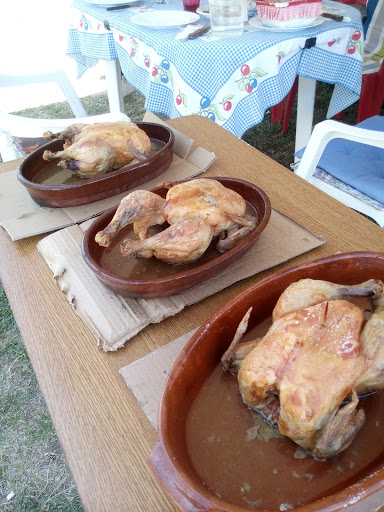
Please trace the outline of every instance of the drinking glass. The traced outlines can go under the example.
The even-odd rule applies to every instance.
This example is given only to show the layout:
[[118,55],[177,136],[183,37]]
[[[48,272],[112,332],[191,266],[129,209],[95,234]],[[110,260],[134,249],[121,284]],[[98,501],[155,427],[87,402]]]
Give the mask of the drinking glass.
[[185,11],[193,12],[197,12],[196,11],[200,4],[200,0],[183,0],[183,6]]
[[210,21],[211,25],[212,34],[225,38],[236,37],[243,33],[243,26],[244,22],[243,17],[243,0],[209,0]]

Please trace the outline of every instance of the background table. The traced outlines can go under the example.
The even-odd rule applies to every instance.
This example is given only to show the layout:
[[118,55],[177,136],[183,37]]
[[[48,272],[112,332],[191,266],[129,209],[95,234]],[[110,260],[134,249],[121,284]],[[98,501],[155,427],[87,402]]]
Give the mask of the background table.
[[[328,19],[318,26],[297,31],[285,31],[257,30],[248,25],[242,36],[236,38],[212,40],[210,35],[182,43],[176,37],[181,28],[157,29],[142,27],[130,21],[140,8],[110,11],[82,0],[74,0],[73,5],[75,9],[72,27],[69,32],[68,54],[78,61],[80,75],[100,58],[110,63],[118,61],[127,80],[146,97],[145,108],[153,112],[162,113],[172,118],[193,114],[208,117],[239,137],[248,129],[261,122],[267,109],[283,100],[291,88],[296,76],[300,75],[297,128],[297,149],[305,146],[311,134],[316,80],[336,84],[326,117],[332,117],[360,98],[363,40],[361,16],[356,8],[334,2],[324,1],[324,6],[342,9],[342,14],[349,17],[351,21],[339,23]],[[165,4],[150,3],[152,9],[182,9],[181,0],[170,0]],[[119,71],[115,69],[112,73],[114,88]]]
[[[36,250],[36,244],[42,236],[12,242],[4,230],[0,230],[0,275],[34,369],[86,510],[90,512],[120,512],[135,511],[156,512],[177,510],[159,486],[148,464],[148,458],[157,440],[156,433],[119,374],[121,368],[203,323],[207,317],[236,294],[271,273],[298,263],[342,251],[367,250],[384,250],[384,231],[375,224],[320,191],[291,172],[206,118],[195,116],[171,120],[169,124],[187,134],[196,144],[216,153],[217,159],[203,176],[221,175],[245,179],[256,183],[269,195],[272,206],[312,231],[325,237],[326,243],[314,250],[279,266],[237,283],[197,304],[188,307],[179,314],[160,323],[149,326],[115,353],[106,353],[97,349],[95,339],[74,312],[54,280],[51,271]],[[374,497],[376,507],[384,502],[383,494]],[[2,171],[16,166],[9,162],[1,165]],[[349,512],[362,511],[361,503],[357,509],[353,505]]]

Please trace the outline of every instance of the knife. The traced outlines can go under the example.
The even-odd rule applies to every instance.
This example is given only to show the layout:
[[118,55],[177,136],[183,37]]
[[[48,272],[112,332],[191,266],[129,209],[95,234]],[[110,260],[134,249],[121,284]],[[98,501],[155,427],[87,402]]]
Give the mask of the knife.
[[108,11],[118,10],[127,8],[132,7],[133,4],[122,4],[120,5],[119,5],[108,7],[105,9]]
[[339,22],[343,21],[344,17],[339,15],[324,12],[320,15],[324,18],[331,19],[335,21]]
[[210,23],[207,22],[204,26],[200,28],[189,34],[188,39],[195,39],[203,35],[208,32],[211,28],[211,27]]

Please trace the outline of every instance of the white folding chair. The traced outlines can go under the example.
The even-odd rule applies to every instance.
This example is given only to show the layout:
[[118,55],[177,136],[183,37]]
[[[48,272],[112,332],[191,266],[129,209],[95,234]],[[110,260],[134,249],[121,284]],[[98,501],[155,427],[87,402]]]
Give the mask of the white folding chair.
[[[362,165],[362,180],[374,179],[375,187],[382,180],[382,190],[384,194],[384,132],[347,125],[333,120],[326,120],[316,125],[300,162],[294,171],[299,176],[344,204],[374,219],[380,226],[384,228],[384,202],[370,196],[346,182],[331,175],[317,165],[328,143],[333,139],[343,139],[383,149],[383,160],[377,160],[379,177],[364,176],[364,165]],[[346,173],[348,164],[344,163],[344,175]],[[357,152],[361,146],[355,146]]]
[[22,72],[18,73],[4,73],[0,72],[0,87],[10,87],[25,86],[30,84],[43,83],[54,83],[60,88],[72,110],[75,117],[86,117],[87,113],[64,70],[52,68],[37,72],[29,73]]

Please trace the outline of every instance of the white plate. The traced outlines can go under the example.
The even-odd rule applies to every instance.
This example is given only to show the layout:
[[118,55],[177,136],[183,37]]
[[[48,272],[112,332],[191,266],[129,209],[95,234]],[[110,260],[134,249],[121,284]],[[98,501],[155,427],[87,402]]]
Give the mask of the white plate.
[[196,22],[200,18],[198,14],[186,11],[168,10],[161,11],[159,10],[135,14],[130,19],[131,22],[139,25],[154,28],[169,28]]
[[249,20],[249,24],[254,27],[256,28],[273,31],[285,31],[283,32],[290,31],[298,31],[317,26],[318,25],[322,24],[325,20],[324,18],[320,16],[320,17],[316,18],[311,24],[303,26],[295,27],[269,27],[262,24],[261,20],[257,17],[252,18]]
[[84,0],[88,3],[96,5],[99,5],[106,8],[109,7],[113,7],[121,5],[134,4],[138,2],[140,0]]

